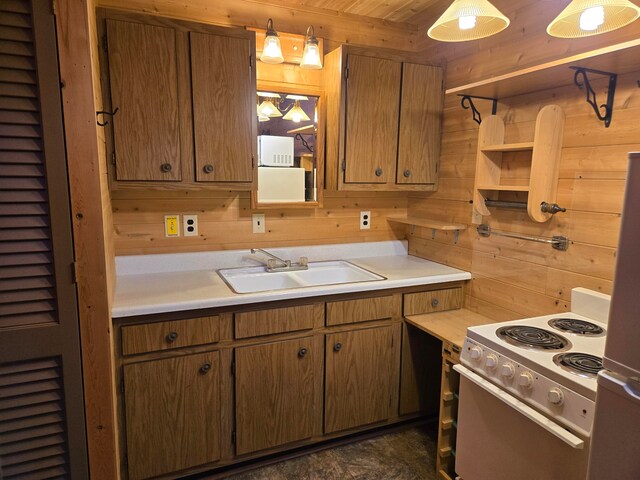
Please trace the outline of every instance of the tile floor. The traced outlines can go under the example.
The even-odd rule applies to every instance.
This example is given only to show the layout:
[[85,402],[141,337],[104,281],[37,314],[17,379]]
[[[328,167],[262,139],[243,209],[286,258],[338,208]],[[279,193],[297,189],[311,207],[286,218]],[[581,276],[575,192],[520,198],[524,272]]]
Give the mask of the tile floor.
[[282,462],[237,475],[228,478],[232,480],[407,480],[435,480],[436,430],[435,425],[427,425],[385,435],[351,444],[336,447]]

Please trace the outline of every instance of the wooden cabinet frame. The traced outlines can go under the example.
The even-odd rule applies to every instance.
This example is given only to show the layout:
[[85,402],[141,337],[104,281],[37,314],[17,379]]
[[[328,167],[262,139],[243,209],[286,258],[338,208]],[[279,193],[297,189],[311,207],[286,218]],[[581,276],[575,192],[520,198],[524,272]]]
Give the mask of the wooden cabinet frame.
[[[113,124],[107,116],[109,123],[104,128],[110,191],[137,189],[184,190],[208,190],[212,189],[223,190],[250,191],[253,182],[216,182],[196,181],[196,161],[194,147],[194,121],[191,84],[191,76],[189,46],[189,32],[203,33],[245,39],[249,40],[251,59],[247,59],[247,67],[251,67],[251,84],[256,85],[255,33],[241,28],[221,27],[157,16],[145,15],[106,9],[97,9],[97,33],[101,47],[99,52],[100,78],[103,94],[103,110],[110,112],[118,105],[112,105],[109,75],[109,64],[108,53],[105,49],[106,20],[110,19],[173,28],[176,32],[176,46],[178,89],[179,152],[181,160],[181,181],[120,181],[116,180]],[[257,135],[257,116],[252,121],[252,131],[248,133],[254,140]],[[254,166],[257,160],[257,143],[252,140],[251,145]],[[246,92],[253,97],[256,91]]]

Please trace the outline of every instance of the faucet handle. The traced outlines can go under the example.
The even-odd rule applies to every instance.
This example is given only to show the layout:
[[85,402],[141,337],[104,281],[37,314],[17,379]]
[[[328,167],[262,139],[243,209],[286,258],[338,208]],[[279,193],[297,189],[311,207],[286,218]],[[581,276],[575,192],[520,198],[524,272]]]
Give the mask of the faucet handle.
[[299,258],[299,265],[302,266],[307,266],[308,264],[308,258],[303,256]]
[[276,267],[276,260],[274,259],[268,259],[267,262],[267,267],[268,269],[272,269]]

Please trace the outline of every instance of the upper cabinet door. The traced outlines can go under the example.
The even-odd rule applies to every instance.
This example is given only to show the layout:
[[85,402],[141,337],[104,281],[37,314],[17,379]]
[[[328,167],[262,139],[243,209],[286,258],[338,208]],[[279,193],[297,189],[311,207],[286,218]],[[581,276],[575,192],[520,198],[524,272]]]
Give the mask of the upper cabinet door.
[[190,32],[194,129],[196,181],[227,182],[252,182],[252,159],[256,143],[256,113],[255,109],[256,93],[256,83],[252,57],[252,43],[250,39],[218,35]]
[[180,142],[179,137],[176,44],[176,33],[174,29],[137,23],[108,19],[107,27],[108,51],[112,107],[119,109],[117,114],[108,120],[113,123],[115,146],[117,180],[168,181],[181,181]]
[[344,183],[362,183],[375,184],[394,183],[395,179],[398,132],[398,122],[401,76],[401,62],[358,55],[349,55],[347,81]]
[[396,182],[400,184],[432,184],[436,182],[437,174],[436,169],[440,152],[440,139],[443,93],[443,73],[441,68],[415,64],[403,63],[402,94],[400,112],[400,124],[398,146],[398,162]]

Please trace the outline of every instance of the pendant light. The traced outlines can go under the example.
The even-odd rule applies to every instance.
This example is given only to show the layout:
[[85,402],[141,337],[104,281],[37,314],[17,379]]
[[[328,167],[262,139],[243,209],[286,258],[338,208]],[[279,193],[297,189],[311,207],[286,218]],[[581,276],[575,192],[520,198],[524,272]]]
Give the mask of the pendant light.
[[511,21],[487,0],[455,0],[436,22],[428,29],[428,36],[433,39],[446,42],[459,42],[479,39],[496,34],[508,27]]
[[305,44],[303,52],[302,60],[300,64],[300,68],[305,69],[322,69],[322,64],[318,41],[314,34],[314,30],[313,26],[308,26],[305,39]]
[[300,104],[300,100],[295,100],[294,106],[287,113],[283,118],[285,120],[290,120],[296,123],[303,121],[309,121],[310,119],[301,107]]
[[628,25],[640,17],[640,8],[627,0],[574,0],[547,26],[547,33],[552,36],[563,38],[574,38],[583,37],[605,33]]
[[263,62],[269,64],[276,64],[283,63],[284,59],[281,48],[279,37],[273,26],[273,22],[271,18],[269,18],[267,24],[267,29],[264,42],[263,50],[260,59]]

